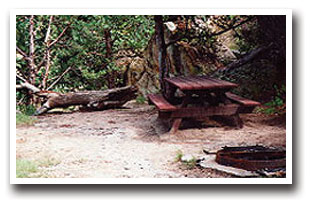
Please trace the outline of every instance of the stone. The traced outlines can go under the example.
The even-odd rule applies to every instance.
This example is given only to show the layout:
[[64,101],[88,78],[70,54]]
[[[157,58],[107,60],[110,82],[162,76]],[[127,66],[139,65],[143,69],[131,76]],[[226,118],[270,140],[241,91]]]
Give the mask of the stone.
[[189,154],[186,154],[182,156],[181,159],[182,162],[189,162],[196,159],[195,158],[193,155]]
[[208,155],[201,158],[200,159],[198,165],[203,168],[208,168],[224,172],[230,174],[240,177],[256,177],[260,176],[258,173],[241,169],[228,166],[221,165],[219,164],[215,161],[216,155]]

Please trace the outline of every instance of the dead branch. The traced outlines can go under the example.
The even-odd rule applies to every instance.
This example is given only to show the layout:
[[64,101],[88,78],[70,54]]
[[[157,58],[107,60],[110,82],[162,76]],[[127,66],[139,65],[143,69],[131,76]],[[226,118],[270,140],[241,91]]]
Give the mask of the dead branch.
[[[211,37],[220,35],[225,33],[231,30],[233,30],[244,24],[249,22],[253,20],[255,18],[253,17],[249,17],[249,18],[243,21],[236,25],[229,27],[228,28],[223,30],[216,33],[210,34],[209,36],[211,39]],[[170,47],[169,46],[176,43],[177,42],[178,42],[184,38],[186,38],[190,40],[198,37],[196,36],[189,36],[188,33],[190,32],[186,32],[185,35],[183,35],[175,39],[173,39],[166,43],[166,47]]]
[[211,34],[210,37],[217,36],[225,33],[233,29],[235,29],[240,26],[244,24],[249,22],[250,21],[254,19],[254,17],[249,17],[248,19],[241,22],[239,24],[235,25],[223,30],[216,33]]
[[22,83],[18,85],[16,85],[16,89],[23,89],[25,88],[33,92],[33,93],[37,93],[41,91],[40,89],[31,84],[27,82],[23,82],[25,83]]
[[16,49],[18,53],[22,55],[24,59],[29,60],[29,56],[23,51],[18,47],[16,45]]
[[48,43],[51,30],[51,24],[53,19],[53,15],[51,15],[49,19],[48,29],[47,30],[44,42],[47,43]]
[[70,27],[71,23],[69,23],[63,30],[57,38],[49,44],[49,48],[50,47],[57,43],[59,40],[64,34],[69,27]]
[[44,40],[46,47],[46,54],[43,56],[46,58],[45,67],[45,73],[42,80],[42,86],[44,90],[46,88],[46,84],[48,79],[49,71],[51,62],[50,59],[50,46],[49,39],[51,30],[51,26],[53,18],[52,14],[49,19],[48,29],[47,30],[45,38],[45,42]]
[[71,66],[69,67],[55,80],[47,89],[48,90],[49,90],[62,79],[65,74],[70,70],[71,70]]
[[24,82],[27,82],[27,80],[19,75],[16,74],[16,77]]

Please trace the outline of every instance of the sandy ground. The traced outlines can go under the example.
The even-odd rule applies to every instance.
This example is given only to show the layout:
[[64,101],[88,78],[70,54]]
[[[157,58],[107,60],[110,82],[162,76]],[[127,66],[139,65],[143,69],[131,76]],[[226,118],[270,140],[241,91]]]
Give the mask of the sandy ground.
[[244,122],[244,128],[240,129],[224,126],[212,121],[202,124],[193,126],[192,122],[185,122],[183,128],[174,135],[169,135],[168,128],[157,119],[157,113],[153,106],[129,103],[126,109],[119,109],[93,112],[55,113],[38,117],[38,121],[32,126],[18,126],[16,132],[16,158],[40,162],[40,171],[31,176],[36,177],[61,178],[136,178],[140,177],[155,178],[196,177],[230,177],[232,176],[218,171],[197,168],[189,169],[174,161],[179,151],[185,154],[191,154],[197,158],[204,155],[203,150],[217,150],[224,146],[237,146],[261,144],[266,146],[285,147],[286,138],[285,127],[282,120],[277,117],[264,116],[255,114],[241,115]]

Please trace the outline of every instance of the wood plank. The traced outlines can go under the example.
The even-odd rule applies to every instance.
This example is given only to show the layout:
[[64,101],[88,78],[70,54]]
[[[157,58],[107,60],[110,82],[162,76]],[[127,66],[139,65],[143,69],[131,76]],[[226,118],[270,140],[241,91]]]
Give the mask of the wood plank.
[[182,83],[186,85],[187,86],[183,89],[186,90],[196,90],[197,86],[199,88],[200,86],[192,82],[187,80],[183,77],[176,77],[173,79],[177,80],[177,81]]
[[182,81],[190,86],[192,90],[199,90],[204,89],[204,86],[195,80],[190,78],[191,77],[178,77],[179,80]]
[[201,80],[201,82],[205,82],[209,88],[218,89],[226,89],[224,88],[230,89],[238,86],[237,84],[228,82],[226,81],[216,79],[207,77],[205,76],[200,76],[196,78],[199,80]]
[[148,97],[149,101],[153,103],[160,111],[173,111],[177,109],[177,107],[169,103],[162,95],[158,94],[149,94]]
[[203,89],[212,89],[219,88],[222,86],[219,84],[211,81],[211,80],[201,77],[190,77],[190,79],[196,82],[199,82],[203,87]]
[[226,92],[227,99],[228,97],[229,99],[238,103],[239,103],[244,106],[251,107],[260,105],[260,103],[256,101],[251,100],[244,98],[232,93],[228,92]]
[[164,78],[165,81],[180,89],[181,90],[191,90],[191,87],[187,84],[185,83],[181,80],[177,79],[177,77],[174,77],[170,78]]
[[238,87],[238,84],[237,84],[223,80],[212,78],[207,78],[210,80],[217,83],[221,84],[222,86],[233,87]]
[[236,84],[221,80],[217,80],[213,78],[209,78],[205,76],[191,76],[187,77],[181,76],[183,77],[179,77],[165,78],[165,81],[179,88],[179,89],[184,91],[189,90],[200,90],[219,89],[229,89],[239,86]]
[[218,80],[204,76],[194,76],[189,78],[192,80],[198,82],[202,85],[203,85],[203,89],[230,89],[235,87],[239,85],[232,83],[226,81]]
[[208,108],[201,107],[197,107],[179,108],[171,113],[171,117],[176,118],[202,118],[216,115],[221,116],[233,115],[237,113],[240,106],[237,104],[227,104],[229,105],[218,106],[206,107]]

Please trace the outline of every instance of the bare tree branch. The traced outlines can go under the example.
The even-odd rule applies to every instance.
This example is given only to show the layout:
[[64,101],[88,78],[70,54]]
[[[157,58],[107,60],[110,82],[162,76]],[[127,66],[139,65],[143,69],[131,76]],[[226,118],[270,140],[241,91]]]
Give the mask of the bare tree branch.
[[66,30],[70,27],[71,23],[69,23],[63,30],[57,38],[49,44],[49,48],[50,47],[57,43],[59,40],[64,34]]
[[51,24],[53,19],[53,15],[51,15],[49,19],[48,29],[47,30],[44,42],[47,43],[48,43],[51,30]]
[[34,41],[35,37],[34,26],[34,15],[31,15],[30,18],[30,24],[29,28],[30,40],[29,53],[29,57],[30,75],[30,83],[33,84],[35,83],[36,77],[36,71],[37,69],[35,63],[35,46]]
[[46,54],[43,56],[46,58],[45,73],[43,77],[42,81],[43,91],[46,87],[46,85],[49,73],[50,65],[51,61],[50,63],[50,47],[49,38],[51,30],[51,26],[53,18],[52,14],[49,19],[48,29],[47,30],[45,39],[46,49]]
[[70,70],[71,70],[71,67],[68,67],[54,82],[46,89],[49,90],[62,79],[63,76]]
[[45,54],[38,65],[37,66],[39,72],[41,68],[44,64],[46,59],[46,55]]
[[33,92],[33,93],[37,93],[41,91],[40,89],[31,84],[27,82],[23,82],[25,83],[22,83],[18,85],[16,85],[16,89],[21,89],[25,88]]
[[29,60],[29,56],[23,51],[18,47],[16,45],[16,48],[17,52],[23,56],[26,60]]
[[[235,25],[223,30],[216,33],[211,34],[209,37],[217,36],[225,33],[230,30],[235,29],[240,26],[254,19],[254,17],[249,17],[249,18],[243,21],[236,25]],[[198,38],[195,36],[188,36],[188,32],[186,32],[185,35],[183,35],[166,43],[166,47],[167,47],[183,39],[184,38],[191,39]]]
[[215,36],[221,35],[222,34],[226,32],[236,28],[254,19],[254,17],[249,17],[249,18],[243,21],[236,25],[235,25],[223,30],[216,33],[211,34],[210,37]]
[[24,82],[27,82],[27,80],[19,75],[15,74],[17,75],[15,76]]

